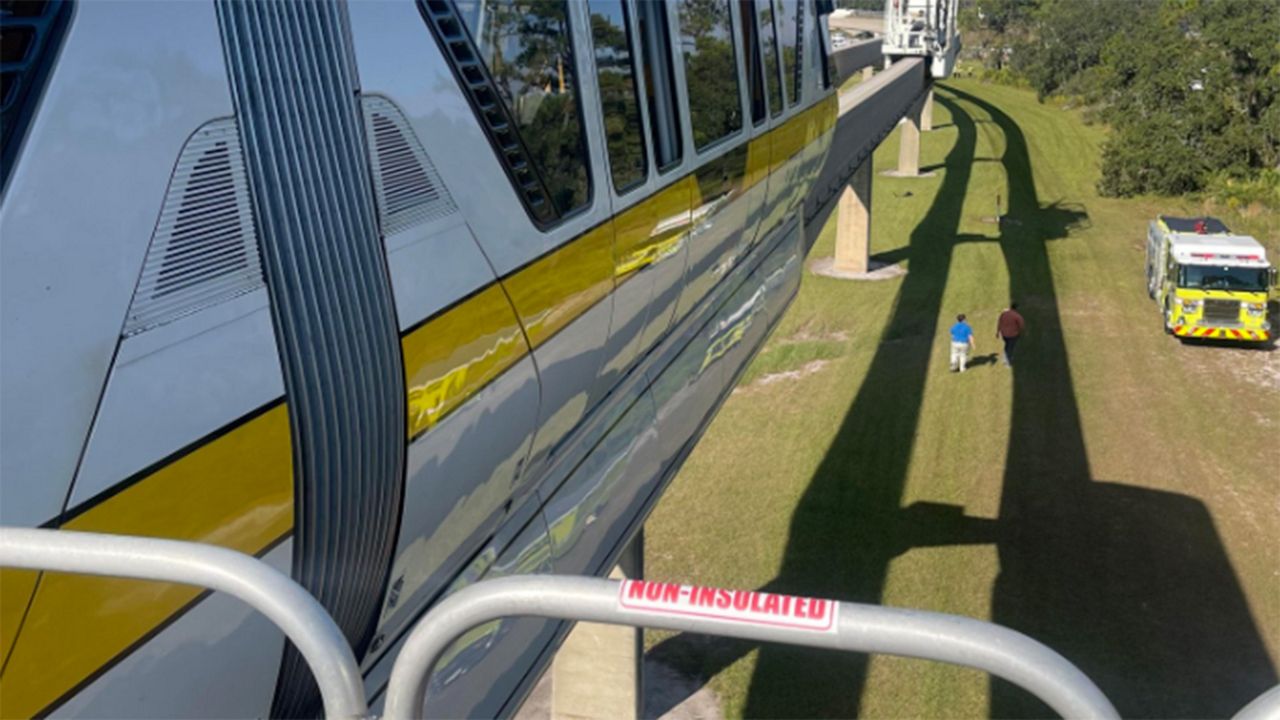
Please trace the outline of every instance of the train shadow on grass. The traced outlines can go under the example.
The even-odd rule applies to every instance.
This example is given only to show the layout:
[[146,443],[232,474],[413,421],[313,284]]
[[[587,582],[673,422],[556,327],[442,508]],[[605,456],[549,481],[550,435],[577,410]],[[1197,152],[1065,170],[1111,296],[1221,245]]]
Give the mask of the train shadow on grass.
[[[1098,683],[1126,717],[1219,717],[1229,715],[1276,682],[1276,674],[1207,508],[1192,497],[1093,480],[1089,467],[1046,246],[1088,220],[1081,208],[1039,204],[1024,136],[1012,119],[985,101],[948,87],[936,100],[950,111],[957,136],[934,204],[912,234],[907,251],[913,263],[869,370],[827,453],[797,505],[779,574],[761,590],[880,603],[891,559],[914,547],[995,543],[1001,563],[992,601],[993,621],[1020,630],[1058,650]],[[918,503],[902,508],[903,492],[914,444],[954,246],[961,241],[998,242],[1007,263],[1011,297],[1018,299],[1029,324],[1014,367],[1010,435],[999,518],[994,520],[967,517],[961,507]],[[756,647],[761,648],[743,711],[750,717],[852,717],[858,714],[868,666],[865,656],[681,634],[651,648],[649,657],[691,676],[708,679]],[[974,110],[1004,131],[1006,146],[1002,159],[1009,183],[1009,215],[1019,222],[1002,224],[998,239],[957,235],[977,141]],[[1017,688],[993,680],[991,715],[998,717],[1046,717],[1052,712]]]
[[[1059,651],[1095,680],[1125,717],[1227,717],[1278,681],[1276,673],[1209,512],[1201,501],[1185,495],[1094,480],[1090,472],[1045,245],[1039,242],[1038,203],[1026,141],[1018,125],[998,107],[957,90],[954,96],[989,116],[1004,133],[1006,144],[1003,162],[1009,178],[1010,214],[1034,220],[1002,231],[1000,242],[1009,271],[1011,297],[1024,297],[1036,307],[1038,331],[1015,366],[1011,422],[999,523],[1000,572],[993,596],[992,620],[1026,633]],[[1044,717],[1049,710],[1004,683],[993,682],[992,716]]]

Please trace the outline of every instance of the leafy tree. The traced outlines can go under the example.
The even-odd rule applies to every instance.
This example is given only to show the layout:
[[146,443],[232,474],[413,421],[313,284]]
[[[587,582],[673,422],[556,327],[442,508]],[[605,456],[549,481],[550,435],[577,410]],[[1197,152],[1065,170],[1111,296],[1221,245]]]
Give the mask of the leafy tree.
[[1237,0],[1200,3],[1166,0],[1146,32],[1119,33],[1109,40],[1102,54],[1102,78],[1107,104],[1104,115],[1115,131],[1104,148],[1102,192],[1121,196],[1145,192],[1173,194],[1203,189],[1215,175],[1240,179],[1280,162],[1276,108],[1280,101],[1280,8],[1271,0]]
[[1115,35],[1141,31],[1158,8],[1158,0],[1045,0],[1025,17],[1030,23],[1032,36],[1017,43],[1013,58],[1013,68],[1026,78],[1041,99],[1057,91],[1100,63],[1103,49],[1108,41]]
[[999,70],[1003,68],[1012,46],[1024,40],[1029,31],[1030,19],[1040,0],[963,0],[957,16],[957,24],[964,38],[964,43],[968,53],[978,55],[988,68]]
[[979,27],[997,33],[1006,33],[1025,25],[1037,7],[1039,0],[979,0],[972,4],[976,11],[972,16],[977,22]]
[[1174,194],[1203,190],[1209,185],[1256,177],[1265,168],[1280,168],[1280,3],[1275,0],[973,0],[962,19],[990,49],[984,57],[999,68],[1006,47],[1012,47],[1012,68],[1044,98],[1056,94],[1073,95],[1093,104],[1113,131],[1103,150],[1103,172],[1099,187],[1105,194],[1126,195],[1148,192]]

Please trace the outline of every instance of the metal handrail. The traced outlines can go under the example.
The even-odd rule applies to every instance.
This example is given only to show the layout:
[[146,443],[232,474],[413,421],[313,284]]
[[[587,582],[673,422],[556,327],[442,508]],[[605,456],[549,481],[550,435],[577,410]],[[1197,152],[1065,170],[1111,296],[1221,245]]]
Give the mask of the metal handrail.
[[309,664],[321,692],[326,717],[352,719],[369,717],[363,680],[349,643],[322,605],[292,579],[262,561],[240,552],[207,544],[142,537],[44,529],[0,528],[0,566],[180,583],[208,588],[234,595],[274,622],[291,640]]
[[1233,720],[1280,720],[1280,686],[1279,684],[1255,699],[1242,709],[1234,716]]
[[[418,717],[424,709],[429,675],[440,657],[459,636],[477,625],[510,616],[530,616],[692,632],[770,642],[927,659],[985,670],[1029,691],[1065,717],[1119,718],[1114,708],[1097,687],[1065,658],[1037,641],[1008,628],[968,618],[938,613],[770,594],[631,580],[618,582],[593,578],[558,576],[512,576],[471,585],[444,599],[414,627],[393,665],[383,718],[394,720]],[[298,648],[314,674],[328,719],[364,720],[370,717],[358,665],[345,637],[320,603],[286,574],[247,554],[207,544],[143,537],[56,530],[0,527],[0,566],[179,583],[233,594],[275,623]],[[696,598],[747,598],[752,607],[811,608],[803,622],[771,623],[758,612],[731,612],[719,604],[710,612],[697,612]],[[1235,720],[1280,720],[1279,685],[1253,700],[1235,716]],[[653,602],[628,603],[637,588]],[[811,609],[821,606],[820,623]]]
[[511,616],[530,616],[674,630],[868,653],[880,653],[933,660],[985,670],[1029,691],[1065,717],[1118,718],[1116,710],[1096,686],[1076,667],[1048,647],[1014,630],[973,619],[939,613],[757,593],[775,607],[810,607],[819,602],[832,615],[829,627],[771,624],[744,615],[695,613],[688,599],[726,591],[665,584],[660,595],[676,598],[667,608],[650,602],[646,608],[623,603],[635,581],[618,582],[593,578],[554,576],[515,576],[476,583],[442,600],[411,632],[393,666],[387,691],[384,719],[397,720],[420,717],[425,704],[428,676],[441,655],[463,633],[479,624]]

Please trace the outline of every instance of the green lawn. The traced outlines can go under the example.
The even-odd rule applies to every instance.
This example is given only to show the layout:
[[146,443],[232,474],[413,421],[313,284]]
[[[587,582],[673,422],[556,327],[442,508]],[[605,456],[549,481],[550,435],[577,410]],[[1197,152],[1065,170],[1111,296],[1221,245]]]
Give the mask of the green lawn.
[[[1142,245],[1146,224],[1156,213],[1200,213],[1184,201],[1100,199],[1094,189],[1104,131],[1021,90],[957,79],[938,88],[934,131],[924,136],[921,163],[937,175],[927,179],[875,178],[872,253],[907,266],[906,276],[882,282],[848,282],[806,275],[796,301],[673,484],[646,527],[648,577],[936,610],[989,619],[1027,633],[1061,652],[1094,678],[1127,717],[1225,717],[1277,681],[1280,636],[1280,352],[1179,343],[1161,333],[1159,313],[1145,295]],[[913,660],[859,657],[665,633],[649,633],[650,656],[713,684],[729,717],[928,717],[1045,716],[1050,711],[981,673]],[[995,361],[994,318],[1013,296],[1029,322],[1013,371]],[[961,375],[948,373],[946,331],[958,311],[969,314],[984,363]],[[1274,255],[1280,253],[1280,220],[1272,213],[1222,214],[1228,224],[1262,238]],[[897,162],[896,133],[874,157],[877,171]],[[990,221],[998,198],[1010,221],[999,227]],[[832,253],[830,225],[812,255]]]

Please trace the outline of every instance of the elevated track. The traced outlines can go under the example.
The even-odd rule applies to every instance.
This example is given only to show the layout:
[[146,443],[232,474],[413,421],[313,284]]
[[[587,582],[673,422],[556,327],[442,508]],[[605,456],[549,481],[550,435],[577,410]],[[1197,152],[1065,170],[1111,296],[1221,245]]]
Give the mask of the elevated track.
[[[932,89],[932,79],[927,71],[926,59],[913,57],[899,60],[869,79],[839,94],[839,114],[832,143],[805,206],[806,240],[811,246],[834,208],[843,190],[855,173],[902,118],[919,109]],[[873,67],[883,62],[881,39],[869,39],[836,51],[831,56],[838,84],[864,67]]]

